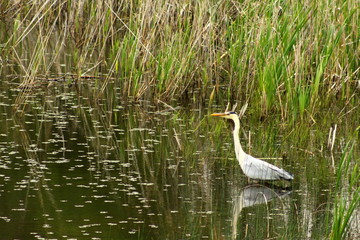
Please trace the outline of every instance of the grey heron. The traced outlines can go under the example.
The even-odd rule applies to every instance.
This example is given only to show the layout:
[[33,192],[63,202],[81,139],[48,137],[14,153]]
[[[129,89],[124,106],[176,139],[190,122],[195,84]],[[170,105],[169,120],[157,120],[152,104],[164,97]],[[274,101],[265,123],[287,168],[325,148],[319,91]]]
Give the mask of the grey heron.
[[227,112],[223,113],[214,113],[210,115],[212,116],[221,117],[230,120],[233,124],[233,136],[234,140],[235,150],[236,157],[242,170],[246,176],[252,179],[261,180],[279,180],[283,179],[289,181],[294,180],[293,174],[290,173],[280,168],[262,160],[253,157],[245,153],[241,146],[239,138],[240,123],[239,116],[234,112]]

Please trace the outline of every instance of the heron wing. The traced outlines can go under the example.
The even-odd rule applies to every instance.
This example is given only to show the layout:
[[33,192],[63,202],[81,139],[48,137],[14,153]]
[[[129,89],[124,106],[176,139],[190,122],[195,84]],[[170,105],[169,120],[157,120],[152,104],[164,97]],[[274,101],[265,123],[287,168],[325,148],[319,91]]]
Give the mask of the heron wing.
[[282,178],[288,180],[294,179],[293,178],[292,174],[289,173],[284,170],[264,161],[253,157],[249,155],[247,155],[244,160],[242,168],[245,174],[249,177],[254,179],[265,180],[277,180]]

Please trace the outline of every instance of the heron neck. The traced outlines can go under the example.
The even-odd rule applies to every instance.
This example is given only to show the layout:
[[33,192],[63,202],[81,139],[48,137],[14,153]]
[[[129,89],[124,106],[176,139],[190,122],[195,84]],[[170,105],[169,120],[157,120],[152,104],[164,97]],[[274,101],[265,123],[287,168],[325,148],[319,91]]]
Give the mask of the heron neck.
[[240,124],[238,118],[237,121],[233,121],[235,122],[235,126],[233,132],[234,141],[235,149],[236,156],[238,161],[240,161],[239,162],[241,166],[246,155],[241,146],[239,136]]

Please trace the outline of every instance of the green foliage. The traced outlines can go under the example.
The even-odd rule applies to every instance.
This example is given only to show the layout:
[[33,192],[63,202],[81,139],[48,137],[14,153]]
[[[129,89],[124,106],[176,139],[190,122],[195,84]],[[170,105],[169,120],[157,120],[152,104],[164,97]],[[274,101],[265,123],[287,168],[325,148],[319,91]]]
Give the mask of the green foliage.
[[[6,34],[0,37],[2,43],[1,56],[11,56],[10,60],[21,65],[21,71],[16,74],[24,75],[23,84],[30,84],[35,76],[47,74],[49,69],[60,69],[56,64],[65,64],[71,72],[96,75],[100,72],[107,75],[98,93],[103,93],[111,79],[116,79],[117,85],[121,86],[124,97],[133,97],[144,100],[150,96],[156,99],[168,100],[187,97],[196,101],[205,99],[210,97],[215,100],[224,96],[228,99],[245,99],[252,102],[254,107],[265,115],[273,111],[282,112],[284,119],[299,116],[304,117],[316,115],[321,107],[336,100],[349,101],[356,92],[355,80],[358,76],[359,60],[358,56],[359,14],[356,0],[340,1],[269,1],[221,2],[208,0],[199,2],[188,1],[154,2],[149,0],[143,1],[131,1],[121,4],[116,1],[95,1],[81,0],[58,3],[49,1],[39,3],[31,2],[17,4],[6,1],[0,6],[0,20],[7,25]],[[69,61],[64,61],[66,53],[71,55]],[[59,70],[57,74],[65,74]]]
[[360,187],[358,184],[360,180],[360,175],[358,165],[358,163],[353,161],[352,156],[355,143],[355,140],[348,143],[344,150],[343,155],[341,159],[340,164],[336,172],[337,179],[336,184],[336,192],[337,190],[333,212],[333,220],[331,232],[330,239],[345,239],[347,235],[355,210],[359,208],[360,204]]

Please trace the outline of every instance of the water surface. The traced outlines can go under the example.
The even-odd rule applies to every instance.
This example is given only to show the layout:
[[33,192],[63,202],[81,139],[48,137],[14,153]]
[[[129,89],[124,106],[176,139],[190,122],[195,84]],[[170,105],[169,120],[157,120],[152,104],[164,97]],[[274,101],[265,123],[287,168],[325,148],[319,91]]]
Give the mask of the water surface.
[[[16,83],[6,80],[6,76],[2,76],[0,98],[0,205],[0,234],[8,239],[271,239],[279,238],[292,239],[315,239],[328,237],[332,207],[334,202],[335,171],[346,142],[356,127],[356,112],[337,121],[334,115],[324,114],[315,124],[307,123],[291,126],[282,125],[278,116],[262,118],[250,112],[242,118],[241,141],[245,151],[279,166],[295,174],[295,180],[291,184],[281,183],[271,186],[251,181],[244,176],[235,158],[231,133],[224,121],[210,118],[209,113],[223,111],[224,105],[211,104],[211,108],[180,103],[156,103],[145,101],[124,101],[121,97],[121,90],[113,86],[114,93],[95,97],[91,89],[97,85],[92,82],[82,82],[76,85],[60,81],[48,87],[34,89],[22,95]],[[337,123],[336,141],[332,152],[327,146],[329,128]],[[354,238],[359,237],[359,213],[356,212],[349,236]],[[359,150],[355,146],[354,159],[359,159]]]

